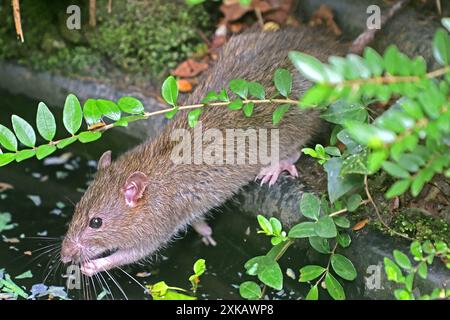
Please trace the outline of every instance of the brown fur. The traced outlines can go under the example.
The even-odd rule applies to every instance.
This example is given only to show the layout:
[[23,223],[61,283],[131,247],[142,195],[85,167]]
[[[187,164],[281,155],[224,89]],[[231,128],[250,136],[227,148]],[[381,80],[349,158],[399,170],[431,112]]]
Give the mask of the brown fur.
[[[178,231],[230,197],[255,177],[262,167],[258,165],[175,165],[170,157],[173,148],[176,144],[170,137],[172,131],[177,128],[184,128],[193,132],[188,126],[185,112],[180,112],[166,127],[156,139],[148,141],[122,155],[108,167],[99,171],[94,180],[77,206],[66,239],[78,238],[88,248],[94,252],[117,247],[131,247],[140,248],[143,257],[153,252],[168,241]],[[200,102],[209,90],[218,91],[226,86],[231,79],[240,78],[250,81],[259,81],[266,89],[266,97],[274,94],[273,75],[276,68],[288,68],[294,76],[292,99],[297,99],[311,85],[295,71],[287,56],[290,50],[302,51],[323,60],[332,55],[345,54],[346,48],[319,32],[306,29],[294,29],[281,31],[244,34],[231,38],[221,53],[221,58],[186,102],[187,104]],[[279,125],[280,133],[280,159],[295,152],[324,127],[316,112],[311,110],[303,111],[293,105]],[[276,105],[257,105],[251,118],[246,118],[241,111],[231,111],[224,107],[206,107],[201,117],[204,129],[215,128],[222,130],[233,128],[274,128],[272,124],[272,115]],[[128,176],[136,171],[141,171],[149,177],[149,184],[142,199],[135,208],[126,207],[121,190]],[[95,216],[103,217],[103,227],[97,230],[92,230],[88,227],[89,219]],[[66,247],[70,246],[69,241],[65,241]]]

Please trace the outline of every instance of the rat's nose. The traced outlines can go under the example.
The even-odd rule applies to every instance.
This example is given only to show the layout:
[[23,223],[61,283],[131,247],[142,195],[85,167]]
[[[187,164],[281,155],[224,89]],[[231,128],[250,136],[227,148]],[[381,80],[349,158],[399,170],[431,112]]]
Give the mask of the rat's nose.
[[67,241],[66,238],[63,242],[61,250],[61,261],[64,263],[74,262],[76,261],[78,256],[79,256],[79,252],[76,245],[70,241]]

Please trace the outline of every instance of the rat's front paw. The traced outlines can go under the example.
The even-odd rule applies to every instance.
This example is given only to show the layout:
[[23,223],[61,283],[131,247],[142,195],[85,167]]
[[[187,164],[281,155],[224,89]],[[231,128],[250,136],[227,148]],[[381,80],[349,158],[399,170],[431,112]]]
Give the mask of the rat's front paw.
[[92,276],[102,271],[109,269],[109,264],[107,260],[103,258],[99,259],[83,263],[81,267],[81,272],[87,276],[91,277]]
[[202,236],[202,240],[205,245],[209,245],[216,246],[217,242],[212,238],[212,230],[210,226],[203,220],[198,220],[192,224],[193,228],[195,229],[198,234]]

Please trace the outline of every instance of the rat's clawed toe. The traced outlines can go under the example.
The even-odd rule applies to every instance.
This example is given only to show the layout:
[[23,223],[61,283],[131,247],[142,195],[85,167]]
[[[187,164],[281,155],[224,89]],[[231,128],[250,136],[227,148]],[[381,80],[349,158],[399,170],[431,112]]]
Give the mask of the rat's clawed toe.
[[290,175],[297,178],[298,176],[298,171],[293,163],[290,159],[288,160],[283,160],[275,165],[261,169],[260,173],[257,176],[255,180],[261,180],[260,185],[268,183],[269,187],[275,184],[280,174],[284,171],[288,171]]

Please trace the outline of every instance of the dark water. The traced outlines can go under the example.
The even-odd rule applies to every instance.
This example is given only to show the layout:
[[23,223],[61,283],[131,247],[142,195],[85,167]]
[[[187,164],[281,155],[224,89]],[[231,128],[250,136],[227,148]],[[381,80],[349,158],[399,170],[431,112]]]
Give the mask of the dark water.
[[[10,212],[17,227],[1,234],[8,238],[19,238],[20,242],[11,244],[0,240],[0,269],[5,268],[12,278],[28,270],[32,270],[33,278],[13,281],[29,290],[33,284],[44,282],[48,285],[65,286],[64,267],[58,265],[57,250],[52,253],[45,253],[64,235],[72,214],[73,204],[79,200],[95,170],[95,161],[106,150],[111,149],[117,156],[139,142],[117,130],[110,130],[98,141],[86,145],[77,143],[62,151],[55,152],[52,156],[60,156],[68,151],[72,154],[66,164],[49,166],[35,159],[30,159],[20,163],[13,163],[0,169],[0,181],[13,185],[15,189],[4,192],[0,200],[0,212]],[[214,238],[219,244],[215,247],[205,246],[193,229],[182,234],[167,248],[163,250],[154,258],[152,263],[128,266],[123,269],[144,285],[164,280],[170,285],[189,289],[188,277],[192,274],[192,265],[199,258],[206,258],[207,272],[201,279],[200,289],[197,294],[198,298],[220,299],[239,298],[238,285],[242,282],[251,278],[244,274],[244,263],[253,256],[264,254],[270,247],[269,239],[256,234],[257,227],[256,218],[240,213],[231,202],[217,209],[209,220],[214,232]],[[10,127],[10,114],[15,113],[33,123],[38,102],[19,96],[14,96],[0,91],[0,123]],[[111,273],[126,295],[124,295],[107,274],[103,275],[112,295],[105,298],[126,299],[149,299],[149,297],[137,283],[119,270],[115,270]],[[271,298],[296,299],[304,295],[306,288],[292,279],[285,277],[286,291],[278,292],[269,292]],[[282,265],[284,272],[289,265],[298,277],[298,268],[306,263],[297,253],[291,257],[287,256],[283,258]],[[69,290],[69,297],[73,299],[87,298],[87,290]],[[94,286],[91,281],[89,294],[95,298],[102,290],[98,282]],[[150,273],[148,277],[140,278],[135,275],[143,272]],[[33,237],[52,237],[58,240],[37,239]],[[56,118],[61,119],[60,109],[55,109]],[[64,129],[59,129],[59,137],[65,137]],[[32,251],[32,256],[24,255],[25,251]]]

